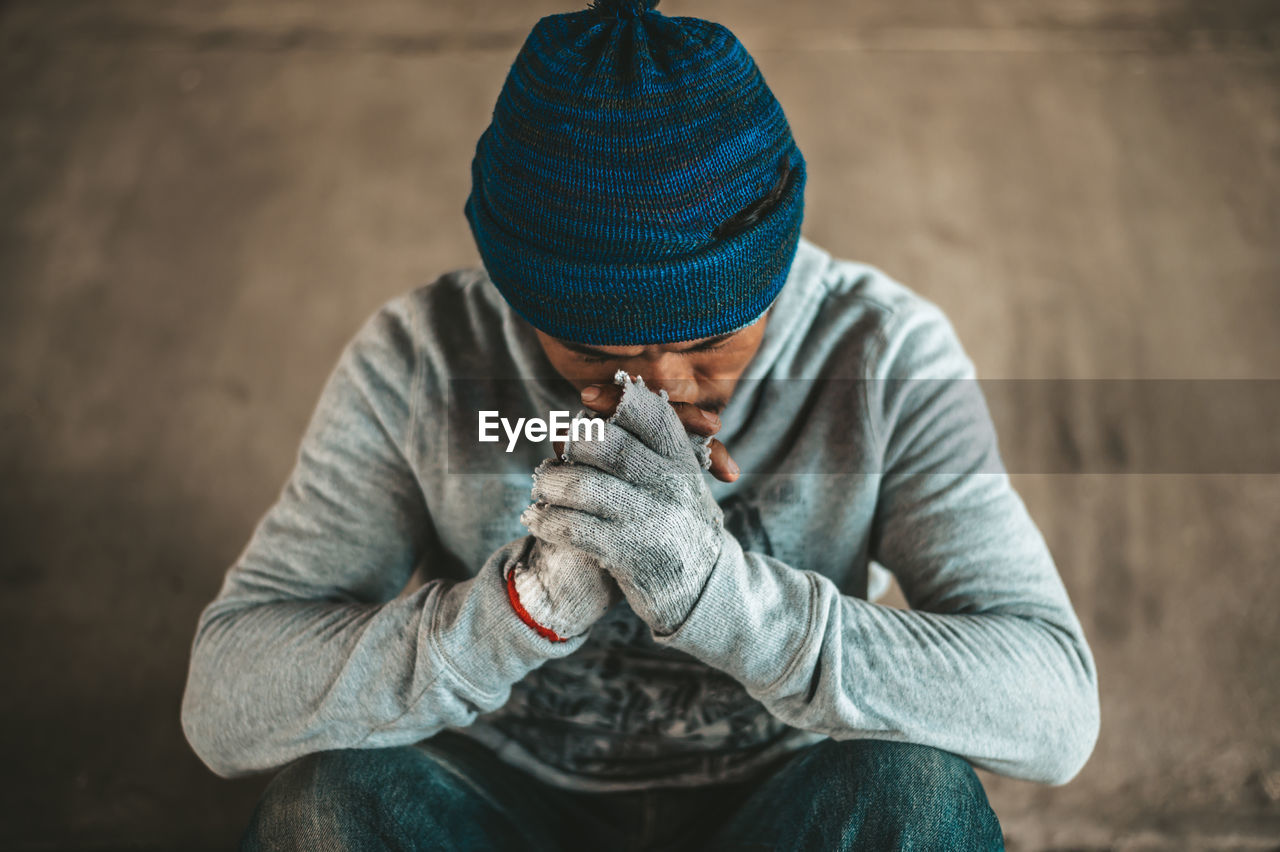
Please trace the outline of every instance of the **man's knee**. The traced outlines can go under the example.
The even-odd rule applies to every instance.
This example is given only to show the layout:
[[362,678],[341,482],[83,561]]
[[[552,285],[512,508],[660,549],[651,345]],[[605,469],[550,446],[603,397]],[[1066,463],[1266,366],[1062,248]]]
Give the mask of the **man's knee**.
[[350,749],[311,753],[288,764],[273,777],[259,799],[242,840],[242,850],[329,850],[375,848],[366,841],[430,831],[431,815],[444,808],[455,785],[449,773],[416,750],[405,748]]
[[805,764],[800,774],[814,784],[815,805],[832,814],[847,813],[852,822],[863,826],[864,831],[873,828],[866,823],[878,823],[872,833],[891,831],[903,838],[910,836],[941,842],[947,837],[962,838],[973,849],[1003,849],[1001,830],[980,780],[970,763],[954,753],[915,743],[872,739],[826,740],[816,745],[803,757]]
[[980,781],[970,763],[958,755],[932,747],[916,743],[874,739],[826,740],[816,746],[814,757],[817,763],[830,763],[839,771],[863,784],[873,783],[876,788],[909,791],[916,793],[985,794]]

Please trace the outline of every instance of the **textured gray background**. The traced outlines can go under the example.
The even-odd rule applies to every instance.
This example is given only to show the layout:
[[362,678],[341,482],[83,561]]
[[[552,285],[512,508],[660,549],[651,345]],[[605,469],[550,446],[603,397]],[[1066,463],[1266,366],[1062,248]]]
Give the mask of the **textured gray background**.
[[[539,2],[21,0],[0,5],[0,615],[4,676],[0,847],[228,849],[267,778],[220,781],[189,752],[177,721],[194,619],[286,477],[312,405],[343,343],[383,300],[478,258],[462,213],[473,148],[522,39],[539,15],[578,8]],[[1280,3],[1141,0],[771,2],[668,0],[661,9],[725,22],[746,43],[784,107],[810,166],[805,233],[836,254],[874,263],[945,307],[986,378],[1279,378],[1280,352]],[[1013,849],[1273,849],[1280,843],[1280,738],[1276,547],[1280,476],[1274,475],[1017,475],[1017,483],[1051,546],[1099,659],[1104,727],[1092,761],[1070,785],[1053,788],[982,774]]]

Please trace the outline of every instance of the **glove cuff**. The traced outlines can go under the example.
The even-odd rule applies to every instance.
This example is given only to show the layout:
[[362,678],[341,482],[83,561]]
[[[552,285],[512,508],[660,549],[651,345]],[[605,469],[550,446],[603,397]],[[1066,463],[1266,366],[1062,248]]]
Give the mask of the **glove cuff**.
[[526,574],[529,572],[516,569],[509,572],[507,576],[506,587],[508,598],[517,616],[540,635],[552,642],[567,642],[570,637],[563,637],[551,629],[539,623],[528,611],[522,603],[517,588],[517,576]]

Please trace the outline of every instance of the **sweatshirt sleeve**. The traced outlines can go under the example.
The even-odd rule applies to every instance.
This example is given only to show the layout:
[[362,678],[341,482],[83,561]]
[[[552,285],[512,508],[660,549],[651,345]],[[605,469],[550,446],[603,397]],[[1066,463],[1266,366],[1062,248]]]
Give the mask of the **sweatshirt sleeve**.
[[[382,306],[347,344],[324,388],[303,437],[294,468],[277,499],[261,519],[244,550],[226,573],[219,593],[199,616],[181,710],[182,729],[194,751],[213,772],[227,779],[278,767],[304,754],[331,749],[401,745],[427,738],[446,726],[462,726],[508,701],[511,685],[546,660],[576,651],[587,636],[553,644],[518,619],[505,593],[505,573],[525,557],[531,537],[515,539],[497,550],[465,582],[432,576],[437,553],[429,514],[411,462],[411,436],[420,416],[422,368],[414,341],[414,304],[407,295]],[[420,561],[428,581],[410,594],[402,591]]]
[[900,316],[885,335],[881,356],[869,370],[866,398],[883,470],[872,533],[871,557],[895,574],[912,609],[902,610],[841,594],[830,578],[754,552],[744,552],[731,537],[689,619],[672,635],[654,637],[729,673],[784,723],[839,739],[863,738],[911,741],[958,754],[976,766],[1011,777],[1061,786],[1077,775],[1091,754],[1099,732],[1099,701],[1095,661],[1043,537],[1010,482],[998,454],[993,427],[971,364],[942,311],[929,304]]

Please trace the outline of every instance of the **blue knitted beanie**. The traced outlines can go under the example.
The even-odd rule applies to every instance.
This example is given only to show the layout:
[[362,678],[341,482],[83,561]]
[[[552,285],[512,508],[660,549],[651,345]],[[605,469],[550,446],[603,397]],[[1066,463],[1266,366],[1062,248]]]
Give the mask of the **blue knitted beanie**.
[[488,275],[515,312],[548,335],[585,344],[612,345],[656,344],[715,336],[752,324],[770,305],[785,282],[799,242],[806,167],[782,109],[749,54],[734,35],[720,24],[689,17],[668,17],[654,10],[658,0],[596,0],[584,11],[546,16],[536,23],[514,61],[472,162],[472,189],[464,209]]

